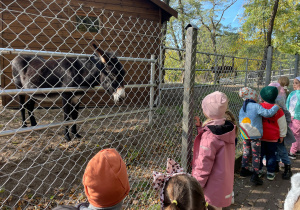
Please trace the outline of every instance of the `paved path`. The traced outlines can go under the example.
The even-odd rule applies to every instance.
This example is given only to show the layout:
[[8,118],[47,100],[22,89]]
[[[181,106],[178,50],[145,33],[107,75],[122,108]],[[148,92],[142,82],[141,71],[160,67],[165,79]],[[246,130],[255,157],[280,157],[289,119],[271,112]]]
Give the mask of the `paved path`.
[[[281,175],[285,169],[281,168],[279,173],[276,174],[275,180],[271,181],[267,180],[265,175],[264,179],[264,184],[260,186],[256,186],[251,183],[249,178],[240,178],[239,174],[235,174],[234,190],[235,194],[235,203],[229,207],[223,209],[227,210],[233,209],[244,210],[248,210],[252,209],[259,210],[270,210],[283,209],[284,200],[291,186],[290,180],[282,180]],[[300,156],[297,156],[298,160],[292,160],[292,170],[293,174],[300,172]]]

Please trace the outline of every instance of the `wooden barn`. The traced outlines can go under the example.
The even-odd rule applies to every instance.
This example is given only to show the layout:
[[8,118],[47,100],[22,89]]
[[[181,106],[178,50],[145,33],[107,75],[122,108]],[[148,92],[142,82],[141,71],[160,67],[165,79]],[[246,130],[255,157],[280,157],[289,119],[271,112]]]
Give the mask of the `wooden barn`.
[[[36,50],[46,52],[63,52],[85,54],[93,54],[93,49],[90,43],[95,42],[99,44],[103,50],[115,51],[119,57],[145,58],[150,59],[151,55],[159,56],[162,39],[162,24],[172,16],[177,17],[177,12],[161,1],[156,0],[72,0],[68,1],[62,0],[2,0],[0,3],[1,10],[0,15],[0,48],[2,48],[0,59],[1,71],[1,88],[5,90],[11,89],[15,89],[12,79],[11,61],[17,54],[9,52],[4,52],[4,49],[17,50],[21,49],[30,50]],[[125,83],[128,85],[133,84],[148,84],[150,80],[150,62],[122,61],[126,71]],[[101,89],[96,92],[91,89],[82,101],[87,106],[102,106],[106,104],[113,104],[112,98]],[[133,88],[126,90],[128,103],[149,103],[149,87],[147,88]],[[13,108],[19,107],[14,95],[6,95],[2,97],[2,106]],[[48,102],[43,102],[41,106],[50,107],[53,105]],[[43,55],[47,60],[51,56]],[[156,67],[156,79],[158,75],[158,70]],[[61,102],[55,102],[59,107]]]

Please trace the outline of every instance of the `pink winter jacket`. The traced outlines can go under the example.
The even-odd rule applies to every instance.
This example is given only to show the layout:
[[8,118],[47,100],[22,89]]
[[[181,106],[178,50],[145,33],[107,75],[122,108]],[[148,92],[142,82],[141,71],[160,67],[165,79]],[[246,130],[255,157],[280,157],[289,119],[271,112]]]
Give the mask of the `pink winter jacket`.
[[219,207],[225,207],[230,206],[232,197],[234,174],[235,150],[235,131],[236,127],[231,122],[227,121],[224,125],[219,125],[219,132],[215,132],[215,127],[207,126],[203,127],[198,130],[198,134],[195,139],[193,153],[192,172],[192,176],[198,180],[204,191],[206,201],[210,204]]

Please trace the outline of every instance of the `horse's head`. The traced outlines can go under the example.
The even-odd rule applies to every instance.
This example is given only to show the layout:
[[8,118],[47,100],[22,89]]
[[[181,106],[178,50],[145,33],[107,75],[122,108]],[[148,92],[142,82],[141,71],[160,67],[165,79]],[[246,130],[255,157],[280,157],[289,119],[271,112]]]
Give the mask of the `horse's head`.
[[93,46],[96,50],[99,56],[104,67],[101,70],[100,79],[101,85],[109,94],[113,95],[115,103],[118,103],[122,101],[125,97],[124,81],[125,73],[126,73],[123,67],[123,66],[115,55],[111,53],[105,52],[99,48],[94,44],[93,45]]

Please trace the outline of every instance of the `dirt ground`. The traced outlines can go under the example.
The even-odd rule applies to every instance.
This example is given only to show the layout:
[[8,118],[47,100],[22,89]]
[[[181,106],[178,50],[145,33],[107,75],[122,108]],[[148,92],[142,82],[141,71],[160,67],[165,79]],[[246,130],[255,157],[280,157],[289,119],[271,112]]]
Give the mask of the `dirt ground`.
[[[13,135],[0,137],[0,207],[6,209],[50,209],[58,204],[67,204],[72,205],[86,200],[81,183],[81,179],[87,162],[99,151],[104,148],[116,148],[121,154],[127,165],[131,189],[130,195],[124,202],[124,208],[131,209],[144,209],[158,202],[151,185],[152,171],[159,170],[164,167],[167,157],[181,156],[175,151],[181,151],[181,125],[180,121],[181,115],[179,111],[166,107],[162,109],[154,116],[152,124],[148,125],[149,121],[149,111],[134,113],[136,109],[145,109],[145,107],[111,107],[107,108],[91,108],[80,111],[79,120],[103,115],[110,116],[105,119],[87,121],[78,125],[78,131],[82,138],[66,142],[63,135],[64,127],[49,128],[27,133],[17,133]],[[1,119],[0,131],[15,129],[17,132],[21,125],[21,119],[19,111],[0,107]],[[63,118],[61,109],[36,109],[35,115],[39,125],[50,123],[60,122]],[[112,116],[116,112],[128,113],[121,116]],[[170,124],[169,117],[174,121]]]
[[[265,176],[263,179],[264,183],[260,186],[256,186],[251,183],[249,178],[240,178],[239,174],[235,174],[234,190],[235,196],[235,203],[230,206],[225,210],[264,210],[268,209],[270,210],[283,209],[285,198],[287,194],[291,187],[290,180],[282,180],[281,175],[285,169],[281,168],[281,171],[276,174],[275,180],[271,181],[267,180]],[[292,170],[293,174],[300,172],[300,156],[298,156],[296,160],[292,160]]]

